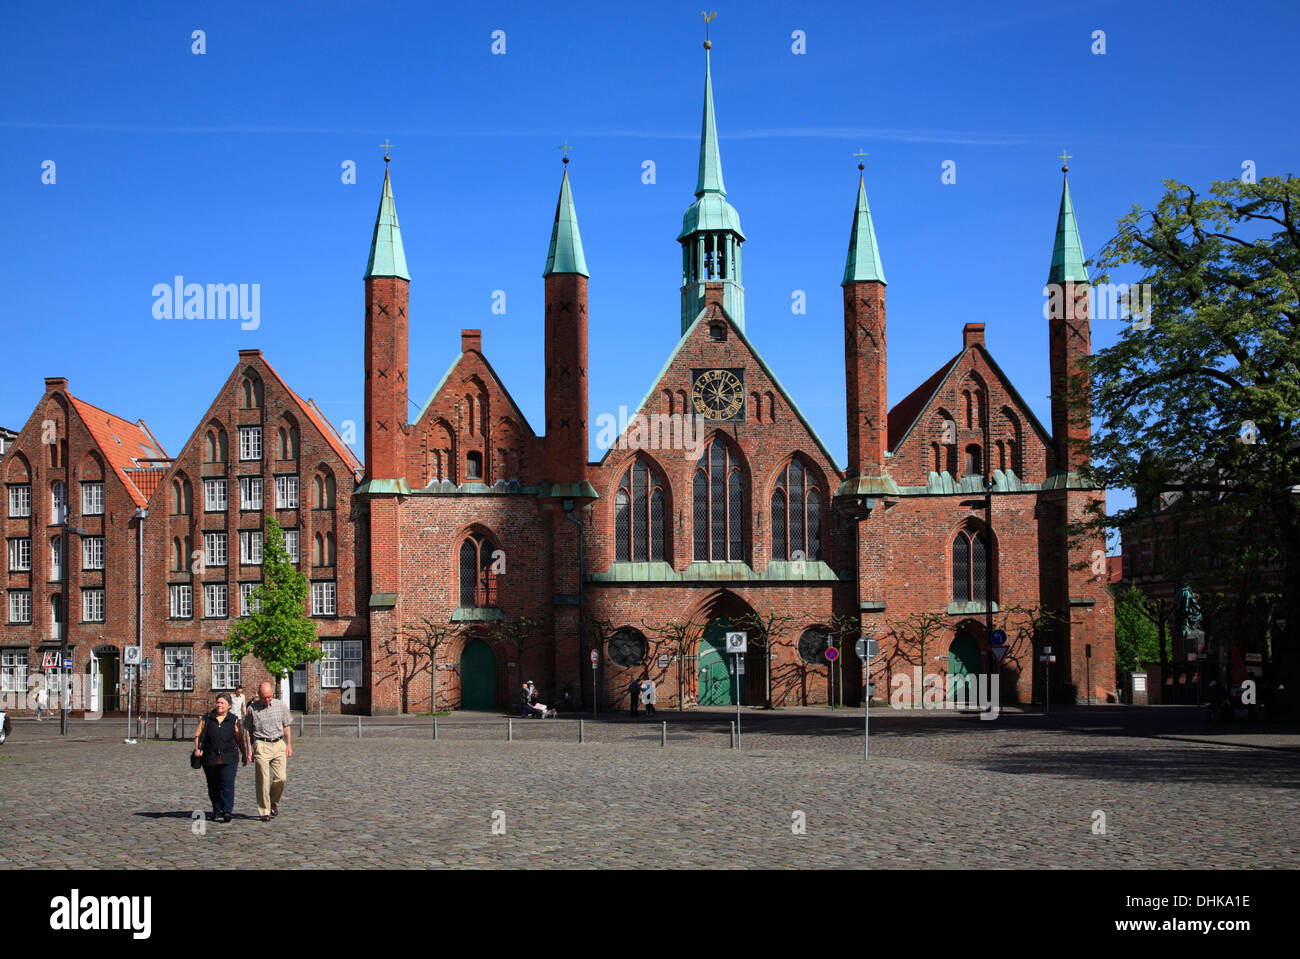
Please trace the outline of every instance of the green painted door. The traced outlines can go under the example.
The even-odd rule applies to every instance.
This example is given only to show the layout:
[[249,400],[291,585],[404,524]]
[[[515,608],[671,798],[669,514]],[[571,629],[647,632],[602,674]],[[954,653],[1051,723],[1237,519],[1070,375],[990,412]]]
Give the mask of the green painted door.
[[[702,706],[735,705],[737,690],[735,681],[730,671],[730,658],[725,653],[725,633],[732,628],[728,619],[720,618],[712,621],[706,629],[699,645],[698,672],[698,704]],[[743,675],[739,690],[741,703],[745,703]]]
[[461,708],[468,710],[491,710],[497,707],[495,664],[495,658],[489,646],[483,640],[475,640],[466,645],[461,658]]
[[966,682],[965,678],[969,675],[978,677],[981,671],[981,656],[978,643],[970,634],[962,632],[955,638],[948,655],[948,675],[957,677],[962,682]]

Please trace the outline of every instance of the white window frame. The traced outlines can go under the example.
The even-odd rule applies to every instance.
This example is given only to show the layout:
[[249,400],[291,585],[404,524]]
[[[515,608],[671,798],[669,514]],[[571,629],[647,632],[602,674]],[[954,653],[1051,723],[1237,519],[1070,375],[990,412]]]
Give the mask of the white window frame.
[[239,426],[240,461],[258,461],[262,459],[262,426]]
[[8,591],[8,599],[7,622],[11,624],[32,624],[32,591],[28,589],[15,589]]
[[177,619],[193,619],[192,586],[188,584],[169,584],[169,610],[170,618]]
[[189,646],[164,646],[163,650],[164,658],[164,691],[193,691],[193,648]]
[[264,499],[264,484],[261,476],[255,477],[239,477],[240,495],[240,511],[259,511],[263,509]]
[[204,584],[204,618],[228,618],[228,591],[226,582]]
[[82,481],[81,486],[81,512],[83,516],[104,515],[104,484],[102,480],[96,481]]
[[67,496],[65,483],[56,480],[51,487],[51,525],[61,525],[67,520]]
[[300,538],[298,529],[286,529],[282,531],[283,533],[283,538],[286,551],[291,561],[294,565],[298,565],[300,561]]
[[217,479],[204,479],[204,512],[223,512],[227,510],[227,481],[223,478]]
[[360,640],[322,640],[321,645],[326,657],[321,660],[321,684],[323,688],[341,688],[344,684],[351,683],[354,688],[359,688],[363,677],[362,644]]
[[103,570],[105,566],[105,538],[101,536],[87,536],[81,538],[83,570]]
[[327,581],[312,581],[311,586],[311,594],[312,616],[337,616],[337,583],[333,580]]
[[26,693],[28,689],[29,656],[27,648],[7,648],[0,651],[0,693]]
[[13,518],[25,518],[31,516],[31,484],[12,484],[8,486],[8,517]]
[[299,509],[300,491],[299,477],[295,475],[283,475],[275,477],[275,500],[277,509]]
[[105,590],[101,587],[90,587],[81,589],[82,599],[82,621],[101,623],[105,621]]
[[263,561],[264,545],[263,534],[262,530],[240,530],[240,565],[261,565]]
[[63,537],[56,537],[51,540],[51,582],[62,582],[63,576]]
[[31,537],[20,537],[8,539],[8,572],[31,572]]
[[240,661],[231,659],[229,648],[219,645],[211,647],[211,688],[215,690],[234,690],[241,684],[241,666]]
[[223,567],[227,565],[228,559],[228,552],[227,533],[223,531],[204,531],[204,562],[207,567]]
[[252,582],[244,582],[239,584],[240,594],[240,617],[246,617],[250,616],[260,608],[260,603],[255,603],[252,595],[257,588],[262,583]]

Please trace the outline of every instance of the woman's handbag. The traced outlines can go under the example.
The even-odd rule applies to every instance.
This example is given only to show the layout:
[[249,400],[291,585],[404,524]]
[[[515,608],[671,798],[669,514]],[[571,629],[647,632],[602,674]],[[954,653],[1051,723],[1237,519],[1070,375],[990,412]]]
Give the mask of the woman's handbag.
[[[202,756],[196,755],[193,748],[189,752],[190,765],[192,769],[201,769],[203,765]],[[197,738],[203,733],[203,726],[201,725]]]

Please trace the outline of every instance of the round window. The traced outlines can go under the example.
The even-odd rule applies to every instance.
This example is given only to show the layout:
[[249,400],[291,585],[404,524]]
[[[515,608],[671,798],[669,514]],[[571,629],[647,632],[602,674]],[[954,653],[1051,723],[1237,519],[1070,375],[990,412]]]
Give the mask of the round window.
[[806,664],[823,664],[825,660],[825,652],[829,645],[830,637],[829,631],[825,627],[816,626],[806,629],[801,635],[798,642],[798,651],[801,658]]
[[623,627],[614,632],[608,642],[608,655],[611,661],[620,667],[629,668],[641,665],[648,654],[648,643],[646,638],[640,631],[630,627]]

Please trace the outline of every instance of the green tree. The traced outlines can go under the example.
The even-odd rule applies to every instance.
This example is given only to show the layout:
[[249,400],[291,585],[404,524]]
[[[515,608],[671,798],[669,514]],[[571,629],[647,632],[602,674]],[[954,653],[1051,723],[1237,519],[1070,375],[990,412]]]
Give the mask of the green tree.
[[267,517],[263,548],[263,582],[252,593],[253,614],[247,618],[239,620],[229,633],[226,645],[232,658],[238,660],[249,654],[258,659],[272,676],[283,678],[299,664],[314,662],[325,655],[317,642],[316,624],[308,617],[305,605],[309,590],[305,576],[293,567],[284,544],[282,529],[273,518]]
[[1121,591],[1112,589],[1115,599],[1115,621],[1116,669],[1122,672],[1142,669],[1142,663],[1158,661],[1167,662],[1167,656],[1162,654],[1160,647],[1162,631],[1158,620],[1164,615],[1160,605],[1153,604],[1136,585],[1130,585],[1128,589]]
[[[1133,208],[1097,260],[1102,271],[1138,272],[1137,290],[1151,290],[1142,313],[1111,346],[1098,351],[1089,364],[1091,399],[1101,426],[1091,444],[1092,466],[1085,474],[1099,487],[1134,489],[1137,505],[1106,517],[1095,503],[1085,528],[1139,531],[1157,511],[1180,506],[1179,544],[1162,555],[1162,577],[1191,585],[1226,578],[1233,582],[1241,608],[1255,610],[1256,621],[1284,627],[1274,633],[1274,655],[1289,686],[1296,684],[1300,627],[1300,511],[1294,490],[1300,483],[1300,184],[1289,176],[1261,178],[1258,183],[1216,181],[1207,195],[1172,180],[1154,209]],[[1082,403],[1087,377],[1072,382],[1071,402]],[[1282,577],[1280,593],[1268,585],[1269,575]],[[1218,568],[1211,571],[1203,558],[1214,554]]]

